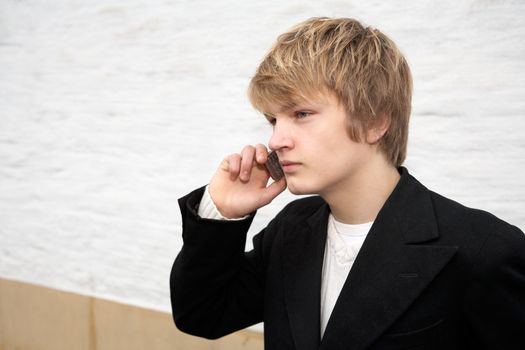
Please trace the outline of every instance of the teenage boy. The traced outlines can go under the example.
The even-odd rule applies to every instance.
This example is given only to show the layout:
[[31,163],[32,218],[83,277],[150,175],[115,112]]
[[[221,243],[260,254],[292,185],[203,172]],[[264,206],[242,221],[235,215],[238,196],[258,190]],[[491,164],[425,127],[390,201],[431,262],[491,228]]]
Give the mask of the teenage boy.
[[[315,18],[302,23],[281,36],[260,65],[249,86],[249,96],[253,105],[263,113],[274,129],[268,146],[278,154],[286,177],[272,182],[265,166],[269,153],[264,145],[246,146],[241,153],[226,157],[207,187],[199,189],[180,199],[184,245],[174,264],[171,276],[171,299],[175,323],[182,331],[209,338],[216,338],[264,320],[265,349],[525,349],[525,237],[519,229],[486,212],[468,208],[428,190],[402,167],[406,152],[412,85],[409,67],[394,43],[378,30],[364,26],[352,19]],[[316,194],[290,203],[253,240],[254,250],[244,253],[246,233],[257,209],[267,204],[287,187],[293,194]]]

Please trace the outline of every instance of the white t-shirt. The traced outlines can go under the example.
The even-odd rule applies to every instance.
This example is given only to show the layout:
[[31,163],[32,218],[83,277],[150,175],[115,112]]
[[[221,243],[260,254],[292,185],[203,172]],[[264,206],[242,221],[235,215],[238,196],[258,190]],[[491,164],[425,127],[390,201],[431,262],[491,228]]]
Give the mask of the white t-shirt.
[[322,339],[331,314],[356,257],[373,223],[372,222],[361,224],[346,224],[339,222],[330,214],[328,221],[327,236],[323,263],[321,287],[321,307],[320,322],[321,328],[320,332]]

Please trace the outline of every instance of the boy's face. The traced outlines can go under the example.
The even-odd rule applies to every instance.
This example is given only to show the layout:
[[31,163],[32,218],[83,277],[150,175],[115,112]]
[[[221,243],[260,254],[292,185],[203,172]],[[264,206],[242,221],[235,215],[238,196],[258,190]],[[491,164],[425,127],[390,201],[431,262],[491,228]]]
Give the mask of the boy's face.
[[378,154],[376,148],[365,142],[356,142],[351,140],[347,132],[347,114],[344,107],[334,95],[324,93],[319,99],[299,104],[295,108],[283,110],[276,106],[271,106],[271,113],[265,115],[273,125],[273,133],[269,141],[269,149],[276,150],[285,173],[288,189],[295,194],[318,194],[324,197],[345,189],[356,175],[362,175],[367,161],[373,156]]

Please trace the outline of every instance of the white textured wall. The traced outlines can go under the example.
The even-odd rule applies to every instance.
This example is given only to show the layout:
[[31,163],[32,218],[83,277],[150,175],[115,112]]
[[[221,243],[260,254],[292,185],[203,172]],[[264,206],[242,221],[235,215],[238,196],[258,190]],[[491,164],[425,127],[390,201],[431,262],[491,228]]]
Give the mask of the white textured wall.
[[[415,83],[414,105],[407,167],[430,188],[469,205],[486,209],[525,229],[525,23],[525,3],[521,1],[458,0],[436,1],[262,1],[52,0],[0,1],[0,272],[1,276],[169,311],[168,278],[171,264],[181,245],[180,218],[176,199],[193,188],[206,183],[222,157],[248,143],[265,142],[271,132],[265,121],[252,110],[245,97],[246,86],[260,59],[278,34],[297,22],[312,16],[352,16],[380,28],[394,39],[404,51],[412,67]],[[286,194],[261,211],[254,225],[254,232],[292,196]]]

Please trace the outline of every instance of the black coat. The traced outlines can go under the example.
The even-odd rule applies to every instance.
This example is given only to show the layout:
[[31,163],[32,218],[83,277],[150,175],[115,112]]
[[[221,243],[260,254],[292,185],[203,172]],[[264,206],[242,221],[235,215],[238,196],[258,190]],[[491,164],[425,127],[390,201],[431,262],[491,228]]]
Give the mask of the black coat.
[[354,263],[332,313],[322,340],[320,336],[320,300],[321,274],[329,211],[328,205],[319,197],[304,198],[290,203],[253,240],[254,250],[244,253],[246,233],[254,216],[240,221],[220,221],[199,218],[196,212],[203,192],[202,188],[179,200],[183,221],[183,247],[175,261],[170,279],[173,316],[177,327],[184,332],[208,338],[216,338],[264,320],[265,349],[293,349],[300,350],[329,349],[525,349],[525,236],[519,229],[486,212],[468,208],[428,190],[401,167],[401,179],[379,213]]

